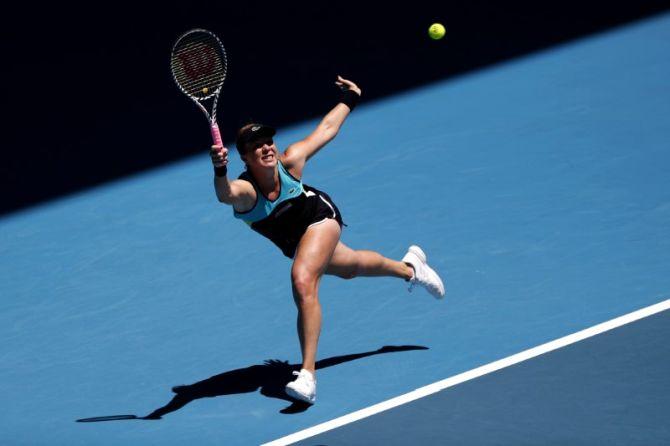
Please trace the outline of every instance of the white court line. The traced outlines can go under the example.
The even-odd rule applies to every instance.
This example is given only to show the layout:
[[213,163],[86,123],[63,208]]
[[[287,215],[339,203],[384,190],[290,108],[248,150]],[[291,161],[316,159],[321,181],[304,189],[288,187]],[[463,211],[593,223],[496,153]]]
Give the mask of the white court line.
[[456,385],[499,370],[594,336],[666,310],[670,308],[670,299],[664,301],[569,335],[465,372],[420,388],[408,393],[312,427],[264,444],[261,446],[272,446],[287,445],[319,434],[424,397]]

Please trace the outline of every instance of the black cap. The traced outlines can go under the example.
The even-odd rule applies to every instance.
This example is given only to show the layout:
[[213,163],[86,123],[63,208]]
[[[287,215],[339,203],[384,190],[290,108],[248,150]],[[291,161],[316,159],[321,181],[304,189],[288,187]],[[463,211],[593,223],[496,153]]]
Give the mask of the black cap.
[[259,138],[266,137],[271,137],[276,134],[276,130],[272,127],[257,123],[251,123],[242,127],[238,132],[236,144],[238,152],[244,153],[247,144]]

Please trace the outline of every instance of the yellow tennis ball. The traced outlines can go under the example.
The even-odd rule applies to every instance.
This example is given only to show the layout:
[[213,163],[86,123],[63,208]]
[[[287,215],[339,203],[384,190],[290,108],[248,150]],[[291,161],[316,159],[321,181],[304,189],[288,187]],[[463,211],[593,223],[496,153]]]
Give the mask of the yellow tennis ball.
[[203,95],[204,94],[208,94],[209,89],[206,87],[205,86],[202,90]]
[[431,39],[438,40],[444,37],[446,33],[446,29],[445,28],[442,24],[438,23],[433,23],[429,28],[428,33]]

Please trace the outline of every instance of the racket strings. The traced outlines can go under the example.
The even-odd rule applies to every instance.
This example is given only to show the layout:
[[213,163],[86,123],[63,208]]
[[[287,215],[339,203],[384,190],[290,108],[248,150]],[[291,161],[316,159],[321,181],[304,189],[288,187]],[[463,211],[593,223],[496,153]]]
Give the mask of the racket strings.
[[189,95],[198,99],[205,99],[215,95],[216,91],[222,84],[225,78],[227,68],[225,51],[219,40],[209,32],[199,30],[188,33],[180,38],[173,50],[171,63],[174,78],[182,90]]
[[[199,64],[190,64],[188,71],[184,69],[176,71],[177,79],[183,89],[192,95],[201,96],[209,96],[212,94],[207,90],[212,90],[220,85],[224,76],[221,68],[212,70],[210,66],[201,63]],[[211,74],[206,74],[208,70]],[[187,65],[185,63],[181,65]]]

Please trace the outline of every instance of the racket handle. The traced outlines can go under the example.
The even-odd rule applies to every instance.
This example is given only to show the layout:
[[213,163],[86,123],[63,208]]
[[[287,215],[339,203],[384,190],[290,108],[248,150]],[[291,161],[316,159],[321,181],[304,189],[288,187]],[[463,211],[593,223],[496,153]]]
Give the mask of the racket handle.
[[210,129],[211,131],[212,138],[214,142],[215,145],[218,145],[223,146],[223,143],[220,131],[217,123],[213,122]]

